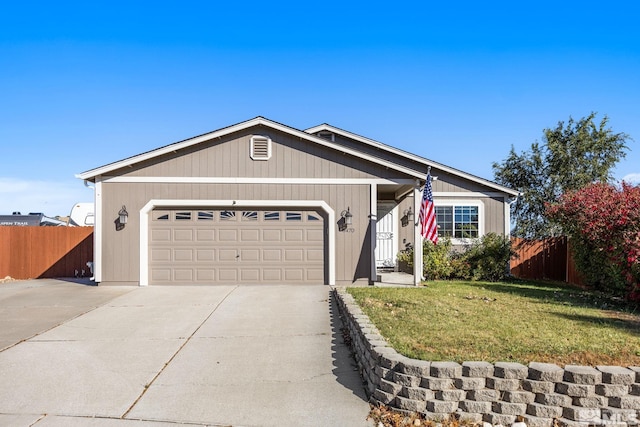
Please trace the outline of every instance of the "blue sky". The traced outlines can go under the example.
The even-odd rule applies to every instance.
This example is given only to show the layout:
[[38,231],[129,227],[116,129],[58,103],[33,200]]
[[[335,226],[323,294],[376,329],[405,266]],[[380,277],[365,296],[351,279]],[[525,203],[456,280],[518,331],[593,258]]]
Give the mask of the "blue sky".
[[491,162],[504,160],[512,145],[520,152],[541,139],[543,129],[596,112],[608,115],[611,129],[631,135],[630,151],[614,172],[616,178],[640,183],[640,7],[637,2],[542,1],[532,2],[373,2],[195,2],[12,2],[0,8],[0,215],[15,211],[67,215],[75,202],[93,201],[93,193],[74,174],[260,115],[302,130],[324,122],[491,180]]

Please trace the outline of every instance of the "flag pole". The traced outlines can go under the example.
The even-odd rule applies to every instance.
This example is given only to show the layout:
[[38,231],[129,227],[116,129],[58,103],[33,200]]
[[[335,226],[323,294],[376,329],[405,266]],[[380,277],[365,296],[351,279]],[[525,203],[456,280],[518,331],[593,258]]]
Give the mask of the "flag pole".
[[420,232],[420,223],[418,217],[418,213],[421,207],[421,191],[420,180],[417,179],[414,186],[414,209],[416,220],[414,228],[414,273],[413,282],[414,286],[418,286],[421,284],[423,276],[423,238]]

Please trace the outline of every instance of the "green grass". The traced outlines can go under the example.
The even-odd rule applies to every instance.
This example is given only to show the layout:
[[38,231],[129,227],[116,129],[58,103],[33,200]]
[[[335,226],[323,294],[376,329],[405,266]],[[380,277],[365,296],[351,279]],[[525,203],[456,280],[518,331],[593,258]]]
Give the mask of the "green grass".
[[429,283],[428,287],[406,288],[349,288],[348,290],[391,345],[400,353],[409,357],[426,360],[483,361],[513,361],[526,364],[532,361],[566,364],[640,366],[640,315],[623,311],[619,302],[562,284],[533,282],[494,283],[482,282],[438,281]]

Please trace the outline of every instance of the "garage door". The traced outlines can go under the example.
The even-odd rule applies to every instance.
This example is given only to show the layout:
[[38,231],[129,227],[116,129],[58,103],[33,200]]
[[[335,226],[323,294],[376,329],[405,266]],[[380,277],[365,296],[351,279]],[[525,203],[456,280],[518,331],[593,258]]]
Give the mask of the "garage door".
[[154,210],[151,217],[149,235],[149,270],[150,284],[204,284],[221,283],[255,284],[264,283],[275,284],[279,283],[298,284],[307,283],[324,284],[324,219],[318,212],[294,210],[275,211],[271,210],[244,210],[174,209],[168,210]]

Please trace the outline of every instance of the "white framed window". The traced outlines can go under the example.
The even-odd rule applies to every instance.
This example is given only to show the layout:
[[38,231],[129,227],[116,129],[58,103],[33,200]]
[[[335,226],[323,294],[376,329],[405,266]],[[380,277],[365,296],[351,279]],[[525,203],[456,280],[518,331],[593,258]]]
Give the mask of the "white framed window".
[[271,148],[272,142],[270,138],[266,136],[253,135],[250,140],[250,156],[252,160],[266,160],[270,159],[272,152]]
[[443,201],[435,204],[436,219],[438,228],[438,236],[442,238],[449,237],[454,244],[465,244],[471,239],[475,239],[484,236],[484,204],[480,202],[468,201]]

